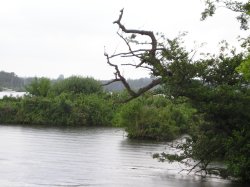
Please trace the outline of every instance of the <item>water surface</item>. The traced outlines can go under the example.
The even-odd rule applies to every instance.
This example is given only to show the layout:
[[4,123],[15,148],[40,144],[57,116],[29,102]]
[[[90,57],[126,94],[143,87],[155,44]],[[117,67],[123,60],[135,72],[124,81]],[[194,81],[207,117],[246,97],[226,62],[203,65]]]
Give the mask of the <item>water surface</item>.
[[181,167],[178,163],[173,164],[161,163],[151,158],[152,153],[165,151],[166,147],[165,143],[154,143],[128,140],[123,129],[109,128],[88,128],[66,129],[44,128],[33,128],[18,126],[12,126],[0,125],[0,186],[9,187],[57,187],[106,186],[113,186],[117,187],[122,186],[148,187],[152,186],[159,187],[213,187],[217,186],[226,187],[237,187],[241,185],[233,184],[226,180],[208,178],[202,180],[197,176],[188,176],[185,174],[179,174]]
[[10,91],[1,91],[0,94],[0,99],[1,99],[5,96],[11,97],[9,96],[14,97],[21,97],[25,95],[26,94],[28,94],[26,92],[22,92]]

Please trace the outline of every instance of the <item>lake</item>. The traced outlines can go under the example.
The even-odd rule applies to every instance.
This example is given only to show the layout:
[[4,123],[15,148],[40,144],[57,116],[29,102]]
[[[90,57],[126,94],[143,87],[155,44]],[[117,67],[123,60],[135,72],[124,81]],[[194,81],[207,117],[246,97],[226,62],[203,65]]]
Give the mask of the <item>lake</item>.
[[167,146],[163,143],[155,143],[144,141],[134,141],[127,139],[126,134],[123,129],[111,128],[48,128],[14,126],[0,125],[0,186],[9,187],[59,187],[105,186],[109,187],[112,186],[117,187],[121,186],[150,187],[213,187],[217,186],[224,187],[239,187],[240,185],[232,183],[227,180],[212,178],[201,179],[199,176],[191,176],[179,173],[181,166],[177,163],[171,164],[165,163],[161,163],[151,157],[153,153],[165,151]]
[[0,94],[0,99],[1,99],[5,96],[20,97],[24,96],[24,95],[28,93],[24,92],[20,92],[12,91],[1,91]]

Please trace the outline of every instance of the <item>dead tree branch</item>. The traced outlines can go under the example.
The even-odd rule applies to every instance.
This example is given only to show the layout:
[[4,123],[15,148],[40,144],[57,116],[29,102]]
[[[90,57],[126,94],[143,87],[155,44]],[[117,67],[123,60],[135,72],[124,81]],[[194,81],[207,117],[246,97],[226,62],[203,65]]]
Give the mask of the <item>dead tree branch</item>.
[[[119,69],[117,65],[111,63],[108,54],[105,54],[105,55],[107,59],[107,63],[111,66],[115,68],[116,72],[115,74],[116,78],[110,82],[121,81],[129,93],[132,97],[136,97],[137,94],[132,90],[130,86],[126,80],[121,74]],[[110,84],[109,82],[107,85]]]
[[[126,64],[122,64],[120,65],[129,66],[133,66],[133,67],[137,68],[138,65],[127,63]],[[146,66],[139,66],[142,68],[147,69],[151,71],[152,71],[154,70],[150,67]],[[123,55],[122,57],[124,57]]]
[[113,22],[114,24],[118,24],[119,28],[125,33],[127,33],[136,34],[149,36],[151,38],[152,44],[151,53],[154,55],[156,51],[157,47],[157,41],[153,32],[151,31],[138,30],[134,29],[126,29],[126,28],[122,23],[121,25],[121,21],[123,14],[123,8],[120,12],[120,16],[119,16],[118,20]]
[[[132,29],[127,29],[121,22],[123,15],[123,8],[120,12],[119,18],[115,21],[113,23],[118,25],[122,33],[129,34],[133,35],[129,38],[124,37],[121,33],[117,32],[118,36],[123,40],[128,48],[128,52],[117,53],[110,56],[106,53],[105,54],[107,61],[107,63],[115,69],[115,79],[114,79],[104,85],[108,85],[112,83],[120,81],[124,86],[128,92],[131,97],[125,101],[129,101],[141,95],[154,87],[158,85],[162,82],[162,77],[167,75],[168,77],[172,74],[167,71],[160,59],[159,56],[164,49],[159,45],[155,36],[153,32],[151,31]],[[139,62],[134,64],[130,63],[124,63],[120,65],[128,65],[135,68],[141,68],[150,70],[152,74],[158,78],[155,79],[147,85],[143,87],[136,91],[132,89],[127,81],[123,75],[121,75],[118,65],[111,63],[111,59],[117,57],[133,57],[138,58]],[[134,39],[136,35],[145,36],[149,38],[151,42],[138,42]],[[135,44],[139,45],[143,45],[148,44],[149,48],[145,50],[145,47],[134,49],[131,44]]]

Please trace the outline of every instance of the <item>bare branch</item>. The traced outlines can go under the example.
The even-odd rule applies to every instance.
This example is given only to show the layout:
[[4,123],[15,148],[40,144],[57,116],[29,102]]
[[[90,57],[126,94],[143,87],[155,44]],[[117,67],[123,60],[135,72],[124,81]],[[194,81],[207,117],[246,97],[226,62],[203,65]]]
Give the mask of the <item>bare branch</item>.
[[[118,32],[117,33],[120,38],[124,41],[128,48],[128,52],[117,53],[110,56],[107,53],[103,54],[107,57],[107,63],[115,69],[115,77],[116,78],[105,84],[106,85],[110,84],[114,82],[121,81],[124,86],[128,92],[130,97],[123,102],[127,102],[133,99],[138,97],[149,90],[158,85],[162,82],[162,77],[168,75],[166,76],[171,76],[171,72],[167,71],[164,66],[160,61],[159,52],[166,49],[159,45],[153,32],[151,31],[132,29],[127,29],[121,22],[123,14],[123,8],[120,12],[119,18],[115,21],[113,23],[118,25],[122,32],[128,34],[132,34],[131,38],[127,38]],[[152,82],[136,91],[132,90],[129,84],[126,80],[121,74],[118,65],[111,63],[110,59],[117,57],[136,57],[141,61],[137,64],[125,63],[120,65],[124,65],[131,66],[137,68],[142,68],[150,70],[156,77],[161,77],[153,80]],[[134,39],[136,35],[146,36],[150,38],[151,41],[147,42],[138,42]],[[135,49],[137,50],[132,49],[132,44],[141,45],[147,44],[150,49],[145,49],[145,46],[141,49]]]
[[130,86],[126,80],[121,74],[119,69],[117,65],[113,64],[110,62],[110,58],[109,58],[108,54],[105,54],[106,58],[107,58],[107,62],[110,66],[114,67],[116,71],[115,75],[118,76],[113,80],[119,81],[117,80],[121,81],[131,96],[136,96],[136,93],[132,90]]
[[130,40],[130,42],[135,44],[138,45],[152,45],[152,43],[148,42],[141,42],[134,40]]
[[144,93],[148,91],[161,83],[162,79],[160,78],[158,79],[156,79],[154,80],[146,86],[139,89],[136,93],[136,95],[132,96],[127,99],[123,101],[125,103],[130,101],[140,96]]
[[192,168],[188,169],[187,168],[188,174],[188,175],[197,167],[199,166],[202,161],[200,161],[196,163]]
[[111,84],[115,82],[119,82],[121,80],[119,79],[114,79],[106,83],[100,85],[105,86],[106,86]]
[[117,33],[124,41],[127,45],[131,54],[140,59],[142,59],[140,56],[135,54],[132,49],[129,43],[126,39],[127,38],[124,38],[121,34]]
[[[131,66],[135,66],[133,67],[138,68],[138,65],[128,63],[126,64],[122,64],[120,65]],[[147,69],[153,71],[153,69],[147,66],[139,66],[142,68]]]
[[121,12],[119,16],[118,20],[113,22],[114,24],[118,24],[119,27],[123,32],[128,33],[143,35],[149,36],[150,37],[152,42],[151,41],[152,46],[151,50],[151,54],[154,55],[156,51],[157,47],[157,41],[155,36],[153,32],[151,31],[140,30],[132,29],[126,29],[124,25],[120,23],[122,22],[121,21],[123,14],[123,9],[119,12]]
[[150,83],[146,86],[139,89],[137,93],[137,94],[141,95],[141,94],[146,92],[147,91],[160,84],[162,80],[161,78],[157,78],[159,79],[155,79]]
[[137,50],[132,51],[132,50],[129,52],[118,53],[110,56],[109,58],[113,58],[118,56],[122,56],[126,57],[126,55],[130,55],[136,56],[141,54],[137,54],[135,55],[135,53],[144,52],[150,51],[147,49],[139,49]]

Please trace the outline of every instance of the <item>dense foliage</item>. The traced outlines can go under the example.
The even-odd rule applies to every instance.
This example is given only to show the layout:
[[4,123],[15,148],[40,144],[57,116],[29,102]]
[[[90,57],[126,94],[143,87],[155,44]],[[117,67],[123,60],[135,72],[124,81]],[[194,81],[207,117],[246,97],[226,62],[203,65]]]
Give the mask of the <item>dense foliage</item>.
[[104,126],[111,125],[111,122],[114,111],[113,110],[112,101],[108,97],[107,93],[103,93],[99,82],[91,78],[72,77],[53,84],[48,78],[35,78],[26,88],[29,94],[22,98],[3,97],[0,101],[0,123],[43,125],[72,126],[95,126],[100,125]]
[[[250,83],[249,48],[244,43],[245,51],[237,54],[234,49],[227,51],[228,45],[225,41],[218,56],[204,56],[201,60],[193,61],[186,50],[180,46],[180,44],[177,40],[170,44],[171,48],[170,53],[166,53],[166,58],[172,62],[166,66],[173,72],[173,77],[165,77],[165,92],[176,97],[183,96],[189,98],[193,106],[203,117],[204,121],[193,131],[195,133],[190,133],[191,137],[186,139],[186,143],[178,145],[177,149],[182,149],[183,153],[173,155],[166,152],[156,156],[161,160],[176,161],[191,164],[185,161],[190,158],[196,160],[196,164],[192,165],[190,170],[203,171],[207,174],[218,174],[224,177],[231,176],[246,182],[250,180],[250,109],[249,102],[250,104]],[[235,11],[242,10],[241,24],[241,28],[246,29],[249,17],[249,2],[243,4],[236,2],[230,3],[225,1],[227,7]],[[210,164],[215,160],[221,160],[227,168],[215,167]],[[215,8],[213,3],[208,1],[208,5]]]
[[68,93],[77,94],[83,93],[86,94],[96,93],[100,93],[102,92],[102,88],[100,82],[97,81],[92,78],[84,78],[76,76],[73,76],[66,79],[58,81],[54,84],[52,89],[51,90],[52,94],[58,95],[64,92]]
[[[144,98],[137,99],[126,105],[121,108],[119,113],[118,122],[126,127],[129,133],[130,137],[136,137],[162,139],[170,139],[187,132],[189,136],[183,138],[186,140],[176,144],[176,149],[179,149],[176,154],[168,153],[164,153],[156,155],[160,160],[176,161],[185,163],[190,167],[189,171],[202,172],[202,174],[217,174],[224,177],[233,177],[246,182],[250,182],[250,138],[250,84],[249,80],[250,70],[249,62],[250,44],[250,37],[243,39],[242,48],[240,53],[236,53],[235,48],[229,49],[226,41],[221,42],[222,45],[218,54],[212,55],[208,54],[195,56],[196,50],[189,52],[182,45],[180,36],[174,39],[169,39],[161,34],[155,35],[151,31],[135,29],[129,29],[122,23],[123,9],[122,9],[118,18],[115,22],[121,31],[118,35],[123,39],[128,47],[128,53],[123,52],[112,55],[105,53],[108,64],[116,69],[116,76],[114,81],[121,81],[126,88],[130,96],[126,101],[137,98],[150,90],[153,86],[161,84],[161,93],[167,97],[160,102],[163,103],[169,103],[165,106],[158,106]],[[138,60],[133,64],[125,64],[140,68],[147,68],[155,79],[137,92],[133,91],[126,80],[121,74],[119,63],[115,64],[113,59],[118,56],[121,57],[132,57]],[[247,31],[250,17],[249,11],[250,5],[249,1],[242,2],[234,1],[206,0],[207,7],[202,14],[202,20],[214,14],[217,8],[222,6],[235,12],[240,23],[240,28]],[[187,123],[181,119],[184,111],[189,111],[190,117]],[[219,167],[213,164],[214,161],[221,161],[225,167]],[[135,35],[147,36],[148,42],[145,42]],[[186,98],[186,101],[180,104],[177,101],[181,98]],[[185,126],[185,131],[180,130],[181,123]],[[178,111],[179,106],[184,106],[184,110]],[[195,115],[197,118],[194,124],[192,120]],[[166,98],[174,98],[172,101]],[[176,112],[180,117],[176,118]],[[144,49],[147,44],[148,49]]]
[[243,76],[246,80],[250,81],[250,56],[249,54],[248,58],[247,58],[243,61],[241,63],[237,68],[237,70],[240,74],[241,72]]
[[51,81],[47,78],[39,78],[39,80],[36,76],[36,78],[34,78],[30,84],[26,86],[26,91],[30,94],[36,96],[40,96],[44,97],[48,96],[48,95],[50,91],[51,85]]
[[113,114],[112,103],[103,96],[95,95],[97,94],[87,95],[82,94],[75,96],[77,95],[73,95],[64,93],[60,95],[55,97],[33,97],[27,96],[23,98],[10,98],[6,97],[0,100],[0,123],[17,124],[45,125],[52,126],[50,125],[63,126],[98,126],[96,125],[105,126],[110,126]]
[[[170,67],[174,73],[174,76],[166,80],[166,89],[167,93],[177,96],[186,96],[191,100],[192,104],[200,114],[204,116],[204,122],[199,125],[195,132],[198,133],[191,133],[192,137],[182,148],[184,153],[174,158],[184,160],[188,158],[199,160],[199,167],[208,173],[216,172],[222,175],[227,175],[236,177],[246,181],[250,179],[250,162],[249,158],[250,152],[250,122],[250,96],[249,81],[245,79],[241,74],[237,72],[237,68],[246,60],[243,54],[235,54],[231,56],[221,54],[217,57],[212,57],[206,60],[201,60],[191,64],[187,61],[177,62],[173,63]],[[221,160],[227,165],[227,169],[222,171],[221,168],[210,168],[209,164],[215,160]],[[173,158],[169,155],[165,153],[165,159]],[[185,81],[180,79],[185,75]],[[183,70],[189,70],[189,74]],[[175,65],[178,63],[178,67]]]
[[177,100],[173,100],[165,98],[164,95],[150,95],[141,97],[123,105],[117,113],[114,120],[117,125],[125,127],[129,137],[132,138],[142,139],[163,140],[171,140],[175,138],[184,133],[188,133],[192,125],[196,125],[198,119],[196,115],[196,110],[189,105],[185,98],[180,98]]

